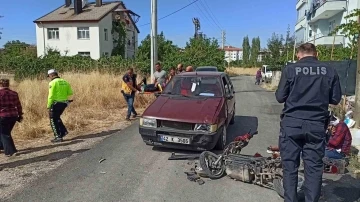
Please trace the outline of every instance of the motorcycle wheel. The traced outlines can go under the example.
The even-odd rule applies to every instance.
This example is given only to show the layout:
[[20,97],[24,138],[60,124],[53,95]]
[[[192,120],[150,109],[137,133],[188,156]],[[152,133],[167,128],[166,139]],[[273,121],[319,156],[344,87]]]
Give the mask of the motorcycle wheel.
[[[274,179],[273,183],[274,189],[283,199],[284,197],[283,179],[283,177],[282,176],[278,176],[278,177]],[[298,200],[303,200],[305,198],[304,189],[303,184],[304,186],[304,181],[305,179],[303,175],[299,173],[298,176],[298,184],[297,188]]]
[[211,179],[217,179],[221,178],[224,174],[225,170],[225,166],[223,165],[223,161],[220,161],[218,165],[213,165],[213,164],[219,157],[219,156],[213,153],[208,151],[205,151],[200,154],[199,159],[200,165],[205,174]]

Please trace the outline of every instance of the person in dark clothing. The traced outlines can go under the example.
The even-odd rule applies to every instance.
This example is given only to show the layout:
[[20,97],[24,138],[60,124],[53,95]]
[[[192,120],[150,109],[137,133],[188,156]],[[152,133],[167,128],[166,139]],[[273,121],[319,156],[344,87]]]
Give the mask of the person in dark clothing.
[[304,184],[305,198],[306,202],[316,202],[320,199],[323,168],[323,159],[325,151],[327,122],[328,116],[328,104],[337,105],[341,100],[342,95],[340,86],[339,77],[335,69],[324,63],[318,61],[316,47],[310,43],[305,43],[300,46],[297,51],[298,62],[287,66],[283,69],[278,88],[275,94],[276,98],[279,103],[284,103],[284,108],[281,116],[279,142],[279,146],[283,169],[283,186],[285,191],[284,196],[285,202],[293,202],[298,201],[297,196],[298,170],[300,163],[300,153],[302,157],[305,167],[305,179]]
[[16,122],[21,122],[23,118],[22,117],[23,113],[21,103],[18,96],[17,92],[13,91],[9,89],[9,79],[0,79],[0,150],[4,150],[5,155],[8,157],[13,156],[17,151],[13,140],[11,134],[11,132]]
[[137,114],[138,115],[133,105],[136,91],[140,91],[139,87],[136,84],[136,76],[133,71],[133,68],[129,68],[126,74],[123,76],[122,81],[122,88],[121,92],[123,95],[126,102],[128,106],[128,110],[126,118],[126,120],[130,120],[131,113],[133,113],[133,118],[136,118]]

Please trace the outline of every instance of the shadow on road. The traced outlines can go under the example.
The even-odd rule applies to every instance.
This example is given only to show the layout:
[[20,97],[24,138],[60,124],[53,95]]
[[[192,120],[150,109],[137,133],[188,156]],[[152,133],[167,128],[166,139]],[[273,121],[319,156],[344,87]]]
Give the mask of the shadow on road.
[[19,167],[22,166],[33,163],[44,161],[48,161],[50,162],[55,161],[69,157],[77,153],[81,153],[88,150],[89,149],[81,149],[74,151],[68,150],[56,152],[46,155],[36,157],[12,162],[1,164],[0,165],[0,171],[4,169],[11,168]]
[[242,93],[257,92],[270,92],[270,91],[263,89],[256,89],[252,90],[247,90],[239,91],[235,91],[235,93]]
[[235,137],[246,134],[247,133],[251,130],[251,132],[254,132],[258,130],[258,118],[253,116],[235,116],[235,124],[229,126],[228,130],[227,131],[227,143],[229,143],[235,139]]
[[69,141],[69,140],[62,143],[49,145],[38,147],[32,147],[19,151],[19,155],[22,155],[31,153],[40,151],[54,148],[59,147],[71,145],[76,144],[82,142],[83,142],[83,140],[79,140]]
[[319,201],[326,202],[356,202],[360,200],[360,180],[354,178],[349,175],[344,175],[338,180],[323,179],[323,197],[324,198]]
[[121,129],[115,129],[117,130],[113,130],[105,131],[97,133],[85,135],[81,135],[68,140],[68,141],[77,140],[81,140],[94,138],[99,137],[107,136],[117,132],[121,131]]

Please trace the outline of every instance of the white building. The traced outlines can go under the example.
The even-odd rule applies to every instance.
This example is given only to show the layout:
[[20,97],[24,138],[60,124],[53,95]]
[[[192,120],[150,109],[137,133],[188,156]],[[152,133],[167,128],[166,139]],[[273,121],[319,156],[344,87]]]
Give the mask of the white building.
[[[355,9],[360,7],[360,0],[297,0],[296,8],[297,12],[297,22],[295,26],[295,33],[296,43],[299,44],[307,42],[315,43],[315,45],[332,45],[334,40],[334,36],[330,34],[335,28],[337,26],[344,23],[347,23],[347,20],[343,18],[349,14]],[[350,40],[340,33],[340,32],[335,35],[335,45],[347,46]]]
[[139,19],[132,19],[133,15],[138,18],[139,16],[131,11],[126,9],[125,5],[121,1],[104,2],[97,0],[93,3],[89,3],[85,0],[65,0],[65,4],[38,19],[33,22],[36,23],[37,53],[38,57],[45,55],[49,48],[59,51],[61,55],[73,56],[78,54],[91,57],[93,59],[98,59],[102,56],[110,56],[114,47],[117,43],[113,41],[119,37],[117,32],[112,33],[113,21],[123,21],[126,25],[125,54],[125,58],[134,58],[138,45],[138,35],[139,31],[135,23]]
[[225,58],[226,61],[229,62],[241,60],[243,59],[243,50],[240,48],[235,47],[231,46],[224,46]]

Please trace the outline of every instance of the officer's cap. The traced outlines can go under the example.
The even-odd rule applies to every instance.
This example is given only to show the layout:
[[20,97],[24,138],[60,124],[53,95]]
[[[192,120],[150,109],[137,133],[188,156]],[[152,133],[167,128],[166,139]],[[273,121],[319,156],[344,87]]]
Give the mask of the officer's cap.
[[56,73],[58,72],[54,69],[50,69],[49,71],[48,69],[48,75],[55,73]]

